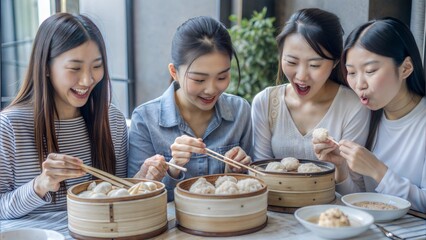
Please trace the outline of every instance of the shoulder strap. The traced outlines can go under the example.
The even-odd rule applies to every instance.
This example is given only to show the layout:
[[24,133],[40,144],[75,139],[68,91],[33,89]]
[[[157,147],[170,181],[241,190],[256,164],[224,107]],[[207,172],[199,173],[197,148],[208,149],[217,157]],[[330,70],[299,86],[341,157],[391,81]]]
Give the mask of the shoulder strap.
[[278,95],[280,87],[281,86],[275,86],[270,90],[269,99],[268,110],[268,114],[269,126],[271,133],[272,133],[275,128],[276,120],[278,112],[279,104],[279,100]]

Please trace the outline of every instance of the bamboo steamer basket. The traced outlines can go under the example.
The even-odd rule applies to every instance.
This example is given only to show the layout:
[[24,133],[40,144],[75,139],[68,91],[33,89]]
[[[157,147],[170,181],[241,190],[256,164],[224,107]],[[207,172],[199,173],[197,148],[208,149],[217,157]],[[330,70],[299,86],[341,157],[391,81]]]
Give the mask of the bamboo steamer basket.
[[[220,237],[241,235],[251,233],[259,230],[265,227],[267,223],[267,186],[262,180],[258,179],[263,187],[257,191],[248,193],[228,195],[200,194],[189,192],[189,188],[200,177],[195,177],[183,181],[178,184],[174,190],[177,227],[183,231],[191,234],[203,236],[220,236]],[[244,174],[215,174],[213,175],[201,176],[214,185],[217,178],[225,175],[234,177],[238,180],[249,178],[256,178]]]
[[250,175],[255,175],[264,181],[268,186],[268,200],[269,210],[281,212],[294,212],[297,208],[310,205],[325,204],[333,202],[335,199],[335,181],[334,177],[335,169],[334,165],[330,163],[310,160],[299,160],[300,163],[313,163],[324,169],[324,171],[313,173],[283,172],[274,172],[264,171],[269,162],[278,161],[282,159],[270,159],[268,160],[261,160],[251,163],[250,166],[267,174],[264,176],[249,172]]
[[[108,198],[81,198],[76,195],[85,190],[92,181],[73,186],[68,191],[67,197],[68,225],[69,231],[71,236],[77,239],[121,239],[125,240],[134,239],[144,239],[154,237],[166,231],[168,226],[167,215],[167,193],[164,183],[153,181],[157,186],[157,190],[144,194],[126,196],[122,197]],[[137,183],[148,180],[129,178],[128,181]],[[96,180],[97,184],[103,180]]]

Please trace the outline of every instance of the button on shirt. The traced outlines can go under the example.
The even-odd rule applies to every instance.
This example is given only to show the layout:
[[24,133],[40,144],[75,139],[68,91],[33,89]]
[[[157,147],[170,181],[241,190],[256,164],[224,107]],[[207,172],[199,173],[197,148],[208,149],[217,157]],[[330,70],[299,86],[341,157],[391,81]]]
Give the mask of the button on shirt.
[[[195,134],[182,117],[176,104],[174,94],[179,87],[178,82],[173,82],[165,92],[158,98],[141,105],[134,110],[129,133],[129,153],[128,176],[133,177],[140,169],[145,160],[157,154],[163,155],[168,162],[172,158],[170,147],[174,142],[176,138],[184,134],[195,138]],[[250,114],[250,106],[247,101],[240,97],[225,93],[220,95],[214,109],[215,113],[210,121],[202,139],[208,148],[223,155],[233,147],[240,146],[247,154],[251,154],[252,148],[252,130]],[[166,186],[168,193],[168,200],[172,202],[174,188],[178,182],[188,178],[205,175],[223,173],[226,165],[222,162],[203,154],[197,154],[193,153],[191,159],[185,166],[189,170],[181,173],[177,180],[167,174],[162,181]]]

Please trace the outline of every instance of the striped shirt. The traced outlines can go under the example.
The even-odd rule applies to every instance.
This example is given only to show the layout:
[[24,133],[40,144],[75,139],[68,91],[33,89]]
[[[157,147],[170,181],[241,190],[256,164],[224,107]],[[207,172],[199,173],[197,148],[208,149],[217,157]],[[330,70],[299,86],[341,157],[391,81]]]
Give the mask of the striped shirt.
[[[36,146],[34,139],[34,124],[33,111],[31,107],[16,107],[5,111],[0,112],[0,219],[7,219],[18,218],[30,213],[42,213],[56,211],[66,210],[66,195],[57,197],[56,203],[52,203],[52,198],[49,191],[44,198],[40,198],[35,192],[33,186],[35,178],[41,173]],[[85,164],[91,166],[91,159],[90,142],[86,126],[83,117],[79,117],[74,119],[55,121],[55,127],[59,148],[61,153],[80,158]],[[125,119],[121,112],[112,105],[109,110],[109,117],[111,133],[116,159],[116,175],[120,177],[126,177],[128,148],[127,129]],[[91,175],[86,175],[82,177],[66,180],[65,181],[68,188],[73,185],[91,180]]]

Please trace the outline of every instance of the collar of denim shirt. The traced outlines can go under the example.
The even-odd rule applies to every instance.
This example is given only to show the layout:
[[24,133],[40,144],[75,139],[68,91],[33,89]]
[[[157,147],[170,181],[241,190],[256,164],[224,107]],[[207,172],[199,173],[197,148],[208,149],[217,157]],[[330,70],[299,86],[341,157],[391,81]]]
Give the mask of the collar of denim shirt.
[[[160,116],[160,120],[159,125],[163,127],[172,127],[178,125],[181,119],[182,119],[178,108],[175,101],[174,92],[180,88],[179,84],[175,80],[173,82],[164,93],[161,99]],[[224,100],[222,95],[226,93],[222,93],[217,102],[215,106],[215,118],[219,119],[220,118],[227,121],[234,121],[235,117],[233,112],[229,105]]]

